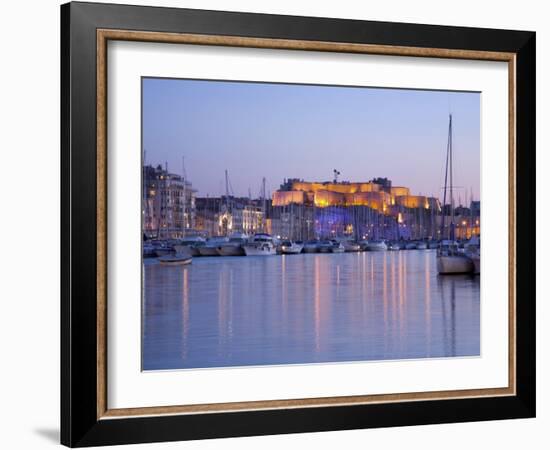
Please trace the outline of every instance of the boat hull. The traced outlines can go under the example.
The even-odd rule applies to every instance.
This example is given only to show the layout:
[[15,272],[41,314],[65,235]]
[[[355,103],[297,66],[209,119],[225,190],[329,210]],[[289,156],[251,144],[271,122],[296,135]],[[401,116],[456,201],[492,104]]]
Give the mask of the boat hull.
[[344,248],[346,252],[359,252],[361,248],[359,244],[344,244]]
[[245,255],[245,251],[243,250],[242,246],[238,245],[228,245],[226,246],[221,246],[217,248],[217,253],[221,256],[243,256]]
[[384,244],[366,244],[365,247],[365,251],[385,251],[387,250],[387,246]]
[[200,256],[218,256],[218,253],[217,248],[219,247],[209,246],[202,246],[204,247],[199,247],[198,249]]
[[437,256],[436,260],[438,273],[443,274],[457,274],[472,273],[474,270],[474,264],[470,258],[463,256],[457,255],[452,256]]
[[318,251],[318,250],[317,246],[304,246],[303,251],[305,253],[317,253]]
[[200,256],[200,252],[199,250],[200,246],[196,246],[193,245],[189,246],[188,246],[191,256]]
[[186,255],[182,256],[174,255],[168,255],[159,258],[159,263],[162,265],[169,266],[173,266],[186,265],[191,264],[192,260],[192,258],[191,257]]
[[248,256],[267,256],[276,255],[276,248],[273,246],[244,246],[244,251],[247,257]]
[[[174,248],[176,255],[181,256],[185,255],[186,256],[196,256],[194,252],[192,247],[188,245],[175,245]],[[197,254],[198,256],[198,251]]]
[[292,247],[286,247],[281,249],[281,253],[284,254],[298,254],[302,252],[302,247],[300,246],[294,246]]

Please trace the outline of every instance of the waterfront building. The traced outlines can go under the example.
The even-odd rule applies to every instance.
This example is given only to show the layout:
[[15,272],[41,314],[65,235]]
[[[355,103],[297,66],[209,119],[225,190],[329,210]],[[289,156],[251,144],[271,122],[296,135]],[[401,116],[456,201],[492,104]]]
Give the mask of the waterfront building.
[[215,236],[219,236],[219,219],[220,213],[223,203],[223,198],[219,197],[197,197],[195,200],[196,209],[195,224],[195,230],[206,237]]
[[272,194],[271,199],[226,196],[214,197],[197,197],[190,181],[161,167],[145,166],[143,177],[144,181],[143,224],[145,235],[150,238],[168,239],[179,238],[191,234],[200,234],[206,237],[215,236],[225,236],[236,232],[251,235],[258,232],[266,232],[281,239],[299,240],[345,238],[357,240],[376,239],[408,240],[413,239],[439,239],[448,235],[453,222],[455,238],[468,240],[471,236],[480,234],[480,201],[471,201],[469,207],[456,206],[452,218],[450,205],[442,206],[437,198],[421,195],[413,195],[407,186],[394,186],[388,178],[377,178],[364,182],[334,181],[326,182],[310,182],[298,179],[288,179]]
[[165,168],[159,165],[155,167],[149,165],[143,167],[143,229],[145,234],[148,238],[169,239],[180,238],[195,227],[195,192],[191,183],[180,175],[171,173]]
[[226,236],[232,233],[241,233],[252,235],[258,232],[262,232],[266,230],[266,225],[265,221],[266,217],[260,200],[252,200],[248,198],[239,198],[231,196],[222,196],[220,197],[200,197],[196,199],[196,230],[202,234],[209,236]]
[[[347,237],[359,240],[366,239],[394,239],[398,240],[438,238],[441,233],[442,213],[441,204],[437,198],[421,195],[412,195],[409,188],[404,186],[393,186],[391,180],[384,178],[376,178],[366,182],[333,181],[327,182],[310,182],[298,179],[287,179],[272,196],[271,226],[273,234],[285,239],[305,240],[317,238],[324,239],[328,238]],[[478,210],[471,209],[467,218],[462,214],[455,213],[455,229],[457,238],[465,238],[479,233],[479,202],[475,202]]]

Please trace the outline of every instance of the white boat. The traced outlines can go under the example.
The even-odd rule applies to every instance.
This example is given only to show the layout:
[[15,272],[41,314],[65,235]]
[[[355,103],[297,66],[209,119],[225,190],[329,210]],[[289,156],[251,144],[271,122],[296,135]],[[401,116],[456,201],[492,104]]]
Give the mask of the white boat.
[[364,249],[367,251],[386,251],[387,247],[386,243],[382,240],[372,240],[370,241],[366,241],[364,245]]
[[243,247],[248,241],[248,236],[243,233],[234,233],[229,236],[228,241],[223,243],[217,247],[217,251],[218,255],[223,256],[244,256],[245,254]]
[[175,253],[175,254],[163,256],[158,258],[159,263],[162,265],[168,265],[172,266],[179,265],[187,265],[192,263],[192,258],[189,254],[183,253]]
[[440,245],[437,254],[436,263],[437,261],[437,269],[440,274],[457,274],[472,273],[474,269],[474,265],[471,259],[464,253],[459,251],[458,244],[456,241],[447,240],[443,240]]
[[352,241],[343,241],[342,244],[344,248],[345,252],[356,252],[360,251],[361,247],[359,243]]
[[315,240],[311,240],[313,241],[309,241],[304,244],[303,251],[305,253],[317,253],[318,251],[319,241]]
[[181,240],[179,244],[175,245],[174,248],[176,252],[181,252],[185,249],[190,252],[190,256],[200,256],[199,248],[205,245],[206,241],[203,237],[199,236],[189,236]]
[[428,247],[427,243],[424,241],[417,241],[416,245],[416,249],[419,250],[426,250]]
[[218,252],[218,248],[225,243],[228,242],[228,238],[224,237],[212,237],[206,241],[205,245],[198,247],[198,250],[201,256],[219,256]]
[[168,265],[172,266],[179,265],[187,265],[192,263],[192,257],[190,256],[179,256],[176,254],[172,254],[174,255],[168,255],[158,258],[159,261],[161,265]]
[[284,254],[297,254],[301,253],[303,248],[304,248],[304,245],[300,243],[291,241],[283,241],[281,245],[281,252]]
[[243,246],[246,256],[268,256],[276,254],[276,248],[274,244],[272,236],[268,234],[262,233],[258,233],[260,234],[255,234],[251,241]]
[[413,241],[411,242],[407,242],[405,245],[405,249],[410,250],[418,249],[417,248],[417,243]]
[[344,253],[345,251],[345,247],[341,243],[334,241],[332,242],[332,246],[329,250],[333,253]]
[[401,247],[399,243],[394,241],[388,244],[388,250],[393,251],[397,251],[401,249]]

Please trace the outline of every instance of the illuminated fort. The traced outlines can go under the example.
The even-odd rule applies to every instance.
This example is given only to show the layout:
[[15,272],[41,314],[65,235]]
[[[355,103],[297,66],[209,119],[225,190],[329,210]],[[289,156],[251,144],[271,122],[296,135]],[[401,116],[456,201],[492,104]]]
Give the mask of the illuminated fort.
[[306,182],[302,180],[292,179],[285,182],[278,191],[273,193],[273,206],[287,206],[293,203],[313,205],[317,207],[344,206],[365,206],[377,211],[386,212],[396,205],[408,208],[439,208],[439,204],[436,198],[410,194],[409,187],[391,186],[391,181],[379,178],[368,182]]
[[[356,239],[382,238],[387,239],[409,239],[438,238],[442,209],[438,198],[419,195],[411,195],[409,187],[395,186],[386,178],[376,178],[366,182],[331,181],[327,182],[310,182],[298,179],[287,179],[272,195],[271,232],[275,235],[291,239],[303,239],[326,238],[347,235]],[[468,218],[469,231],[464,230],[464,234],[473,234],[476,223],[479,233],[479,216]],[[459,223],[465,222],[460,218]]]

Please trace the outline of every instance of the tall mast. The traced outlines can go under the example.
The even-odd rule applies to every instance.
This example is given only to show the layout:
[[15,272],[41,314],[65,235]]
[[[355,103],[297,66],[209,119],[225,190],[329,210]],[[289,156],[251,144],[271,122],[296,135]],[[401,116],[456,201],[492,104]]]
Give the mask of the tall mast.
[[263,223],[263,231],[266,232],[266,183],[266,179],[264,176],[262,179],[262,203]]
[[[444,236],[446,220],[446,215],[445,211],[447,191],[447,186],[449,167],[449,157],[451,144],[452,140],[451,141],[452,127],[452,116],[450,113],[449,117],[448,138],[446,156],[445,172],[444,193],[442,213],[441,238],[445,237]],[[452,217],[451,220],[452,223]]]
[[229,184],[228,171],[226,168],[225,173],[225,188],[226,194],[225,192],[226,198],[226,209],[228,213],[229,211]]
[[473,230],[474,232],[473,222],[474,224],[473,213],[473,191],[471,186],[470,189],[470,206],[469,204],[470,212],[470,218],[469,223],[470,233],[470,237],[472,237],[474,235]]
[[453,240],[455,239],[454,230],[454,208],[453,185],[453,161],[452,138],[452,114],[450,115],[449,132],[449,159],[450,165],[449,163],[450,171],[450,190],[451,210],[450,233],[450,239]]

